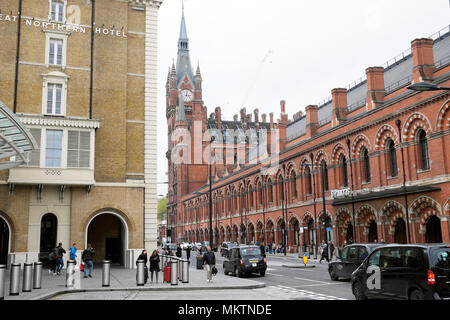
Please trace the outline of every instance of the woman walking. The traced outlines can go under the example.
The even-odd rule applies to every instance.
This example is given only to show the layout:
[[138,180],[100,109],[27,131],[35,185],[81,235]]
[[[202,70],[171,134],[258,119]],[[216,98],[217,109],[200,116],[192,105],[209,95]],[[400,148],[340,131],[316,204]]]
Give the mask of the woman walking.
[[156,282],[158,282],[158,274],[160,270],[159,264],[160,262],[160,260],[157,249],[156,251],[155,249],[150,257],[150,264],[151,280],[152,284],[153,282],[153,275],[155,272],[156,276]]

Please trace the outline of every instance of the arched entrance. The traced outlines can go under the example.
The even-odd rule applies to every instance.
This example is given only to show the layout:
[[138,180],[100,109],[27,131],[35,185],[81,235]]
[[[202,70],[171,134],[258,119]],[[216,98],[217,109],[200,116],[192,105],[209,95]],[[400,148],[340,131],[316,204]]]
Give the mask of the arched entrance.
[[349,223],[346,230],[346,239],[347,243],[351,243],[354,242],[353,227],[352,223]]
[[40,245],[40,254],[39,256],[41,260],[48,260],[48,256],[52,249],[56,247],[57,237],[57,233],[58,223],[56,215],[51,213],[47,213],[42,217],[41,222]]
[[274,243],[275,241],[275,236],[274,225],[272,221],[270,220],[269,220],[266,225],[266,229],[268,234],[267,237],[267,243]]
[[399,218],[396,222],[394,230],[394,242],[397,243],[402,244],[406,244],[406,224],[403,218]]
[[255,244],[256,243],[255,240],[255,229],[253,224],[250,224],[248,230],[249,230],[248,233],[248,242],[251,243]]
[[426,225],[425,242],[428,243],[442,243],[442,235],[440,219],[437,216],[433,215],[428,219]]
[[369,225],[369,231],[368,238],[368,242],[371,243],[378,239],[377,232],[377,225],[375,221],[371,221]]
[[10,237],[10,229],[6,221],[1,217],[0,218],[0,264],[7,264],[10,242],[9,243]]
[[95,250],[95,254],[93,260],[94,263],[100,263],[107,259],[113,263],[125,265],[125,253],[128,247],[128,226],[122,217],[116,213],[108,212],[98,214],[91,219],[86,228],[86,246],[89,242]]

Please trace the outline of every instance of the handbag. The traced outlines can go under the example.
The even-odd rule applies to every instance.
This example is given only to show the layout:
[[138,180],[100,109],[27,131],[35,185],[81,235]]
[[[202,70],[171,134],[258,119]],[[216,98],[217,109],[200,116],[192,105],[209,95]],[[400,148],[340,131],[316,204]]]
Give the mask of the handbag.
[[216,267],[214,265],[212,268],[212,274],[215,275],[219,272],[218,271]]
[[80,266],[80,271],[83,272],[84,271],[84,267],[85,267],[83,263],[81,263]]

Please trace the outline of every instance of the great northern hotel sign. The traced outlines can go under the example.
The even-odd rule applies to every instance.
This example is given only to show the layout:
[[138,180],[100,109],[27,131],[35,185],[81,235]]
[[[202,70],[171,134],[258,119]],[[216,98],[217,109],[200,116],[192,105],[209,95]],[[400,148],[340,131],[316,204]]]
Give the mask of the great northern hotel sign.
[[[56,22],[50,22],[46,20],[40,18],[22,17],[22,21],[24,21],[26,26],[41,28],[46,30],[65,31],[71,32],[82,33],[90,32],[90,26],[83,26],[78,23],[68,23],[64,24]],[[103,27],[94,27],[94,32],[97,34],[102,34],[107,36],[120,37],[127,37],[127,33],[123,30],[119,30],[111,28]],[[0,23],[16,23],[19,19],[18,15],[5,15],[0,13]],[[70,16],[66,21],[79,22],[79,16]]]

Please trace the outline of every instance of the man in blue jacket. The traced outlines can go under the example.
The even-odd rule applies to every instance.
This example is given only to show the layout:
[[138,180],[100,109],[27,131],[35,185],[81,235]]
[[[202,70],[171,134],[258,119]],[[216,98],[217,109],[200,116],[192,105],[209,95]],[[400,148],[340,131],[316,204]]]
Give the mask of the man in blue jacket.
[[76,254],[77,249],[76,248],[76,243],[73,243],[73,245],[70,250],[70,260],[74,260],[75,261],[75,265],[77,264],[76,259],[77,255]]

